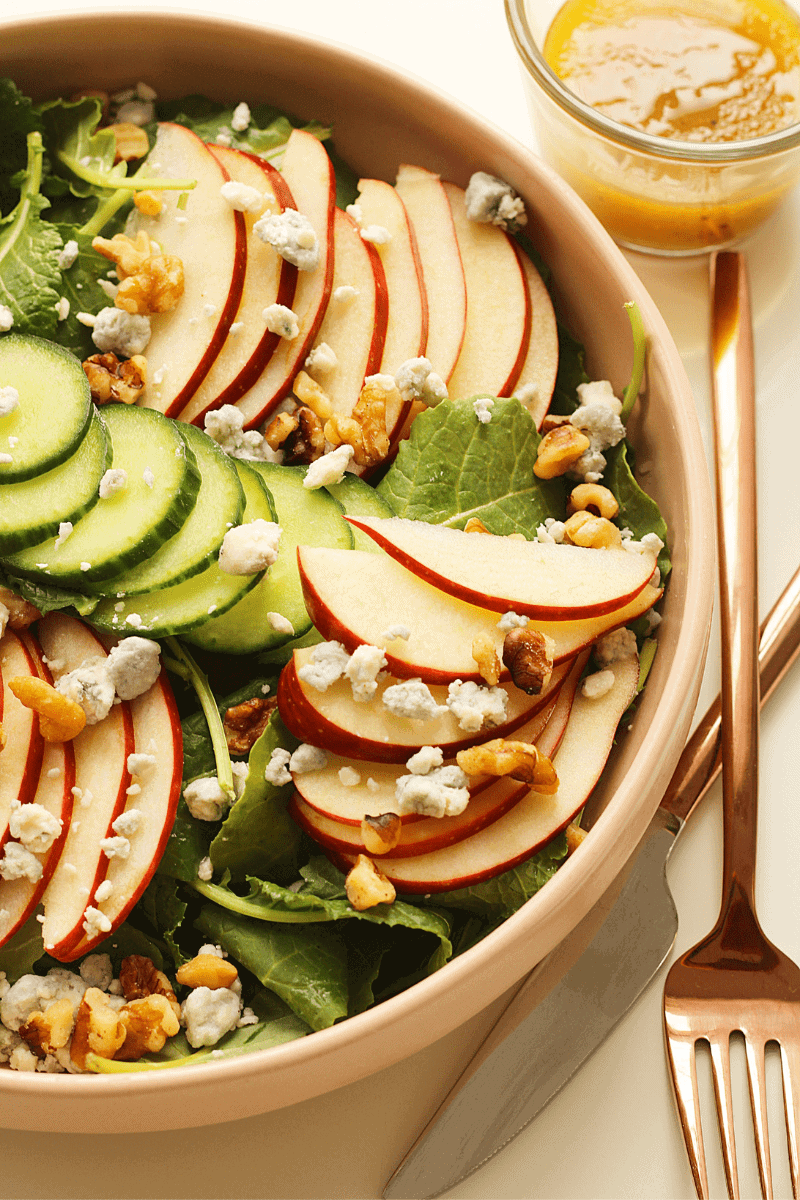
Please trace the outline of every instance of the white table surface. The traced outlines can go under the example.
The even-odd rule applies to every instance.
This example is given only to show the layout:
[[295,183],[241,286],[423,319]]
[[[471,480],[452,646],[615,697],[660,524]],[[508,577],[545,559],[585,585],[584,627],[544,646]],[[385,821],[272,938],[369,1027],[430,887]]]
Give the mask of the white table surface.
[[[87,1197],[376,1198],[391,1169],[467,1062],[491,1019],[483,1014],[424,1052],[350,1087],[265,1116],[158,1135],[95,1136],[23,1134],[0,1130],[0,1197]],[[587,1064],[529,1128],[484,1167],[445,1195],[452,1198],[634,1198],[690,1200],[694,1193],[672,1100],[661,1035],[661,974]],[[213,12],[300,29],[368,51],[433,81],[528,145],[533,143],[512,43],[506,30],[502,0],[331,0],[240,0],[234,9],[218,0],[168,5],[139,0],[135,7]],[[747,247],[753,283],[758,379],[761,610],[765,613],[789,578],[800,556],[800,330],[800,194]],[[793,672],[762,725],[759,900],[763,927],[778,945],[800,962],[800,760],[797,731],[800,724],[800,668]],[[670,262],[634,255],[630,258],[661,307],[685,361],[700,413],[707,452],[711,446],[706,354],[707,298],[704,260]],[[721,855],[720,790],[717,785],[677,846],[668,873],[680,917],[677,951],[688,948],[710,928],[717,914]],[[0,0],[0,15],[86,11],[112,6],[71,0]],[[742,1128],[743,1197],[758,1195],[751,1136]],[[700,703],[703,710],[717,692],[719,676],[716,625]],[[778,1154],[776,1196],[790,1195],[778,1108],[772,1120]],[[720,1165],[711,1154],[715,1196],[725,1194]]]

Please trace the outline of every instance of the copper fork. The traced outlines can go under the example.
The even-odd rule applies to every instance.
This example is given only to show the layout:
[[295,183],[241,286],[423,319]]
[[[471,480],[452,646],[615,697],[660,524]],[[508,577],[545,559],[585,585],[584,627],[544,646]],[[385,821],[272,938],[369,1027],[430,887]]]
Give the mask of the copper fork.
[[696,1043],[709,1044],[728,1195],[740,1196],[733,1117],[729,1044],[733,1033],[744,1035],[749,1088],[762,1196],[774,1196],[767,1122],[765,1047],[771,1041],[779,1044],[793,1197],[797,1198],[800,1175],[800,968],[766,938],[756,918],[754,892],[756,849],[759,709],[754,383],[752,332],[746,267],[741,254],[720,251],[711,260],[711,342],[719,555],[722,656],[722,735],[724,840],[722,906],[713,931],[672,965],[664,986],[664,1017],[667,1051],[683,1133],[698,1196],[709,1196],[696,1070]]

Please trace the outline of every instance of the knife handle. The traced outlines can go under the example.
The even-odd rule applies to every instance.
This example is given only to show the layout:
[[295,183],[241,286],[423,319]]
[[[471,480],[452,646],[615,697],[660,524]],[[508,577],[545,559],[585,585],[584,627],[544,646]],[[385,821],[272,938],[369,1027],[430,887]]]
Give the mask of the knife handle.
[[[719,695],[709,708],[685,747],[660,806],[684,823],[721,772],[721,719]],[[760,698],[762,708],[790,668],[800,652],[800,567],[798,569],[761,626],[759,653]]]

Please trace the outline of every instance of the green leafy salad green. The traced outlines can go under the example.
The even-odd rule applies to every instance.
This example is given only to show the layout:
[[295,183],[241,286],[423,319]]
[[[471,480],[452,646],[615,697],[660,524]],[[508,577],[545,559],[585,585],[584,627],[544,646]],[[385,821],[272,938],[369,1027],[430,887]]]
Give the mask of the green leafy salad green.
[[[225,1035],[212,1052],[215,1057],[274,1046],[325,1028],[386,1000],[471,948],[515,912],[554,876],[568,853],[563,832],[534,856],[495,878],[458,890],[404,899],[357,911],[345,896],[345,877],[287,812],[293,785],[275,785],[264,774],[275,749],[295,750],[297,743],[275,710],[242,763],[250,767],[239,796],[219,822],[196,820],[183,800],[155,876],[125,921],[94,953],[108,953],[116,971],[126,955],[144,954],[171,977],[205,942],[220,946],[238,967],[252,1022]],[[0,99],[0,328],[48,339],[82,359],[95,352],[90,330],[76,315],[108,304],[108,260],[91,248],[93,235],[119,232],[131,208],[133,189],[190,191],[194,181],[150,176],[141,162],[115,163],[115,144],[97,97],[33,104],[8,80],[1,80]],[[395,515],[460,529],[474,516],[493,534],[532,537],[544,521],[565,519],[567,492],[563,479],[539,480],[531,473],[540,437],[527,407],[513,399],[495,399],[490,422],[479,422],[471,400],[446,401],[422,413],[377,485],[377,493]],[[224,790],[234,795],[237,755],[229,756],[221,721],[230,707],[277,692],[279,673],[296,642],[259,655],[237,657],[189,648],[179,637],[162,640],[162,660],[170,676],[182,719],[185,782],[216,773]],[[156,118],[183,124],[211,143],[224,131],[233,146],[260,155],[277,165],[291,131],[300,125],[325,142],[333,131],[313,122],[309,125],[266,105],[254,106],[247,129],[232,133],[234,110],[200,96],[157,104]],[[609,451],[603,481],[620,503],[619,522],[637,539],[654,532],[666,543],[667,530],[655,503],[641,490],[632,473],[632,448],[624,441]],[[76,588],[23,579],[8,571],[0,578],[44,613],[57,609],[89,618],[98,600]],[[0,950],[0,969],[9,981],[59,965],[45,954],[35,917]],[[560,366],[551,411],[566,414],[575,409],[577,384],[588,382],[581,346],[560,327]],[[134,1063],[95,1059],[93,1068],[107,1072],[154,1070],[211,1059],[211,1049],[194,1051],[181,1032],[161,1052]],[[356,177],[331,146],[340,208],[356,198]],[[624,400],[626,417],[640,385],[645,337],[633,312],[636,370]],[[651,662],[655,647],[644,618],[637,629],[644,664]],[[666,544],[658,560],[663,580],[671,568]],[[320,640],[313,629],[299,644]],[[58,310],[63,297],[69,301],[68,316]],[[156,121],[145,127],[152,146]]]

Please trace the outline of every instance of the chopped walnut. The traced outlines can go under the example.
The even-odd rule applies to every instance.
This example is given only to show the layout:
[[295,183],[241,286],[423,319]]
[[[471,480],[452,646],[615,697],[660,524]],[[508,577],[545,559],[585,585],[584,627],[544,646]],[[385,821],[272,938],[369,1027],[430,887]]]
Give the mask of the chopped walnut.
[[87,1065],[87,1056],[91,1053],[107,1059],[112,1059],[125,1041],[126,1031],[120,1015],[109,1003],[109,997],[98,988],[89,987],[84,994],[76,1018],[70,1049],[70,1055],[76,1066],[85,1070]]
[[366,815],[363,819],[361,825],[361,834],[363,843],[368,854],[380,855],[385,854],[397,846],[401,839],[402,823],[398,813],[385,813],[377,816]]
[[128,162],[144,157],[149,152],[149,142],[147,134],[143,128],[130,122],[118,122],[107,127],[114,133],[116,145],[115,163],[122,161]]
[[180,1007],[169,979],[163,972],[157,969],[150,958],[142,955],[131,955],[122,960],[119,976],[120,984],[126,1000],[130,1001],[155,995],[159,995],[165,998],[175,1012],[179,1015]]
[[9,627],[16,631],[27,629],[33,622],[41,618],[42,614],[34,605],[14,593],[6,587],[0,585],[0,603],[4,605],[9,611],[8,623]]
[[570,856],[585,839],[588,835],[586,830],[584,830],[573,821],[567,827],[565,831],[567,844],[567,856]]
[[503,662],[510,672],[512,680],[515,686],[529,695],[539,695],[549,681],[552,672],[553,662],[548,638],[539,631],[526,626],[512,629],[505,637],[503,648]]
[[288,437],[299,428],[299,417],[294,413],[281,412],[274,417],[264,431],[264,439],[272,450],[276,451],[282,448]]
[[293,389],[294,394],[300,402],[308,406],[321,420],[325,421],[332,415],[333,407],[330,399],[317,382],[305,371],[300,371],[294,380]]
[[392,903],[396,896],[395,888],[391,883],[378,869],[369,857],[359,854],[354,865],[346,876],[345,889],[348,901],[356,911],[362,911],[381,903]]
[[178,969],[176,977],[179,984],[191,988],[205,987],[214,990],[230,987],[238,977],[238,970],[233,963],[214,954],[201,952]]
[[491,636],[486,633],[480,633],[473,639],[472,648],[472,656],[477,665],[481,676],[490,687],[496,686],[500,678],[502,667]]
[[224,719],[223,726],[226,736],[229,753],[242,756],[248,754],[264,730],[277,703],[277,697],[263,696],[253,698],[227,710]]
[[35,1011],[30,1014],[26,1023],[19,1028],[19,1033],[29,1046],[40,1058],[44,1059],[49,1054],[54,1056],[57,1050],[63,1048],[68,1042],[73,1030],[74,1018],[72,1003],[65,997],[50,1004],[44,1012]]
[[283,441],[284,465],[300,465],[309,464],[320,458],[325,452],[325,434],[320,420],[310,408],[302,406],[297,409],[298,428]]
[[539,433],[543,436],[559,426],[571,423],[569,415],[549,414],[545,416],[539,431]]
[[383,461],[388,453],[390,443],[386,427],[386,400],[387,394],[383,388],[367,381],[364,386],[352,414],[353,418],[361,427],[361,447],[354,447],[356,463],[361,466],[372,467]]
[[92,248],[115,264],[120,278],[135,275],[152,255],[152,249],[149,235],[142,229],[133,240],[125,234],[115,234],[110,240],[96,235],[92,242]]
[[170,311],[175,308],[184,291],[184,274],[182,260],[176,256],[154,253],[153,246],[147,233],[141,230],[134,241],[125,234],[117,234],[110,239],[94,237],[92,247],[117,265],[117,271],[121,281],[115,299],[116,307],[133,314],[143,315]]
[[135,403],[144,390],[146,382],[146,359],[139,354],[121,362],[113,352],[94,355],[84,361],[83,368],[89,382],[92,398],[95,404],[100,405],[110,402]]
[[556,771],[550,759],[541,753],[534,744],[500,738],[457,752],[456,759],[458,766],[468,775],[508,776],[529,784],[535,790],[547,795],[554,794],[558,789],[559,783]]
[[168,1037],[174,1036],[180,1029],[179,1016],[166,998],[160,993],[132,1000],[120,1010],[119,1015],[125,1038],[112,1057],[122,1061],[136,1061],[146,1054],[160,1052]]
[[482,521],[476,517],[470,517],[464,527],[464,531],[468,533],[474,533],[489,534],[490,532]]

